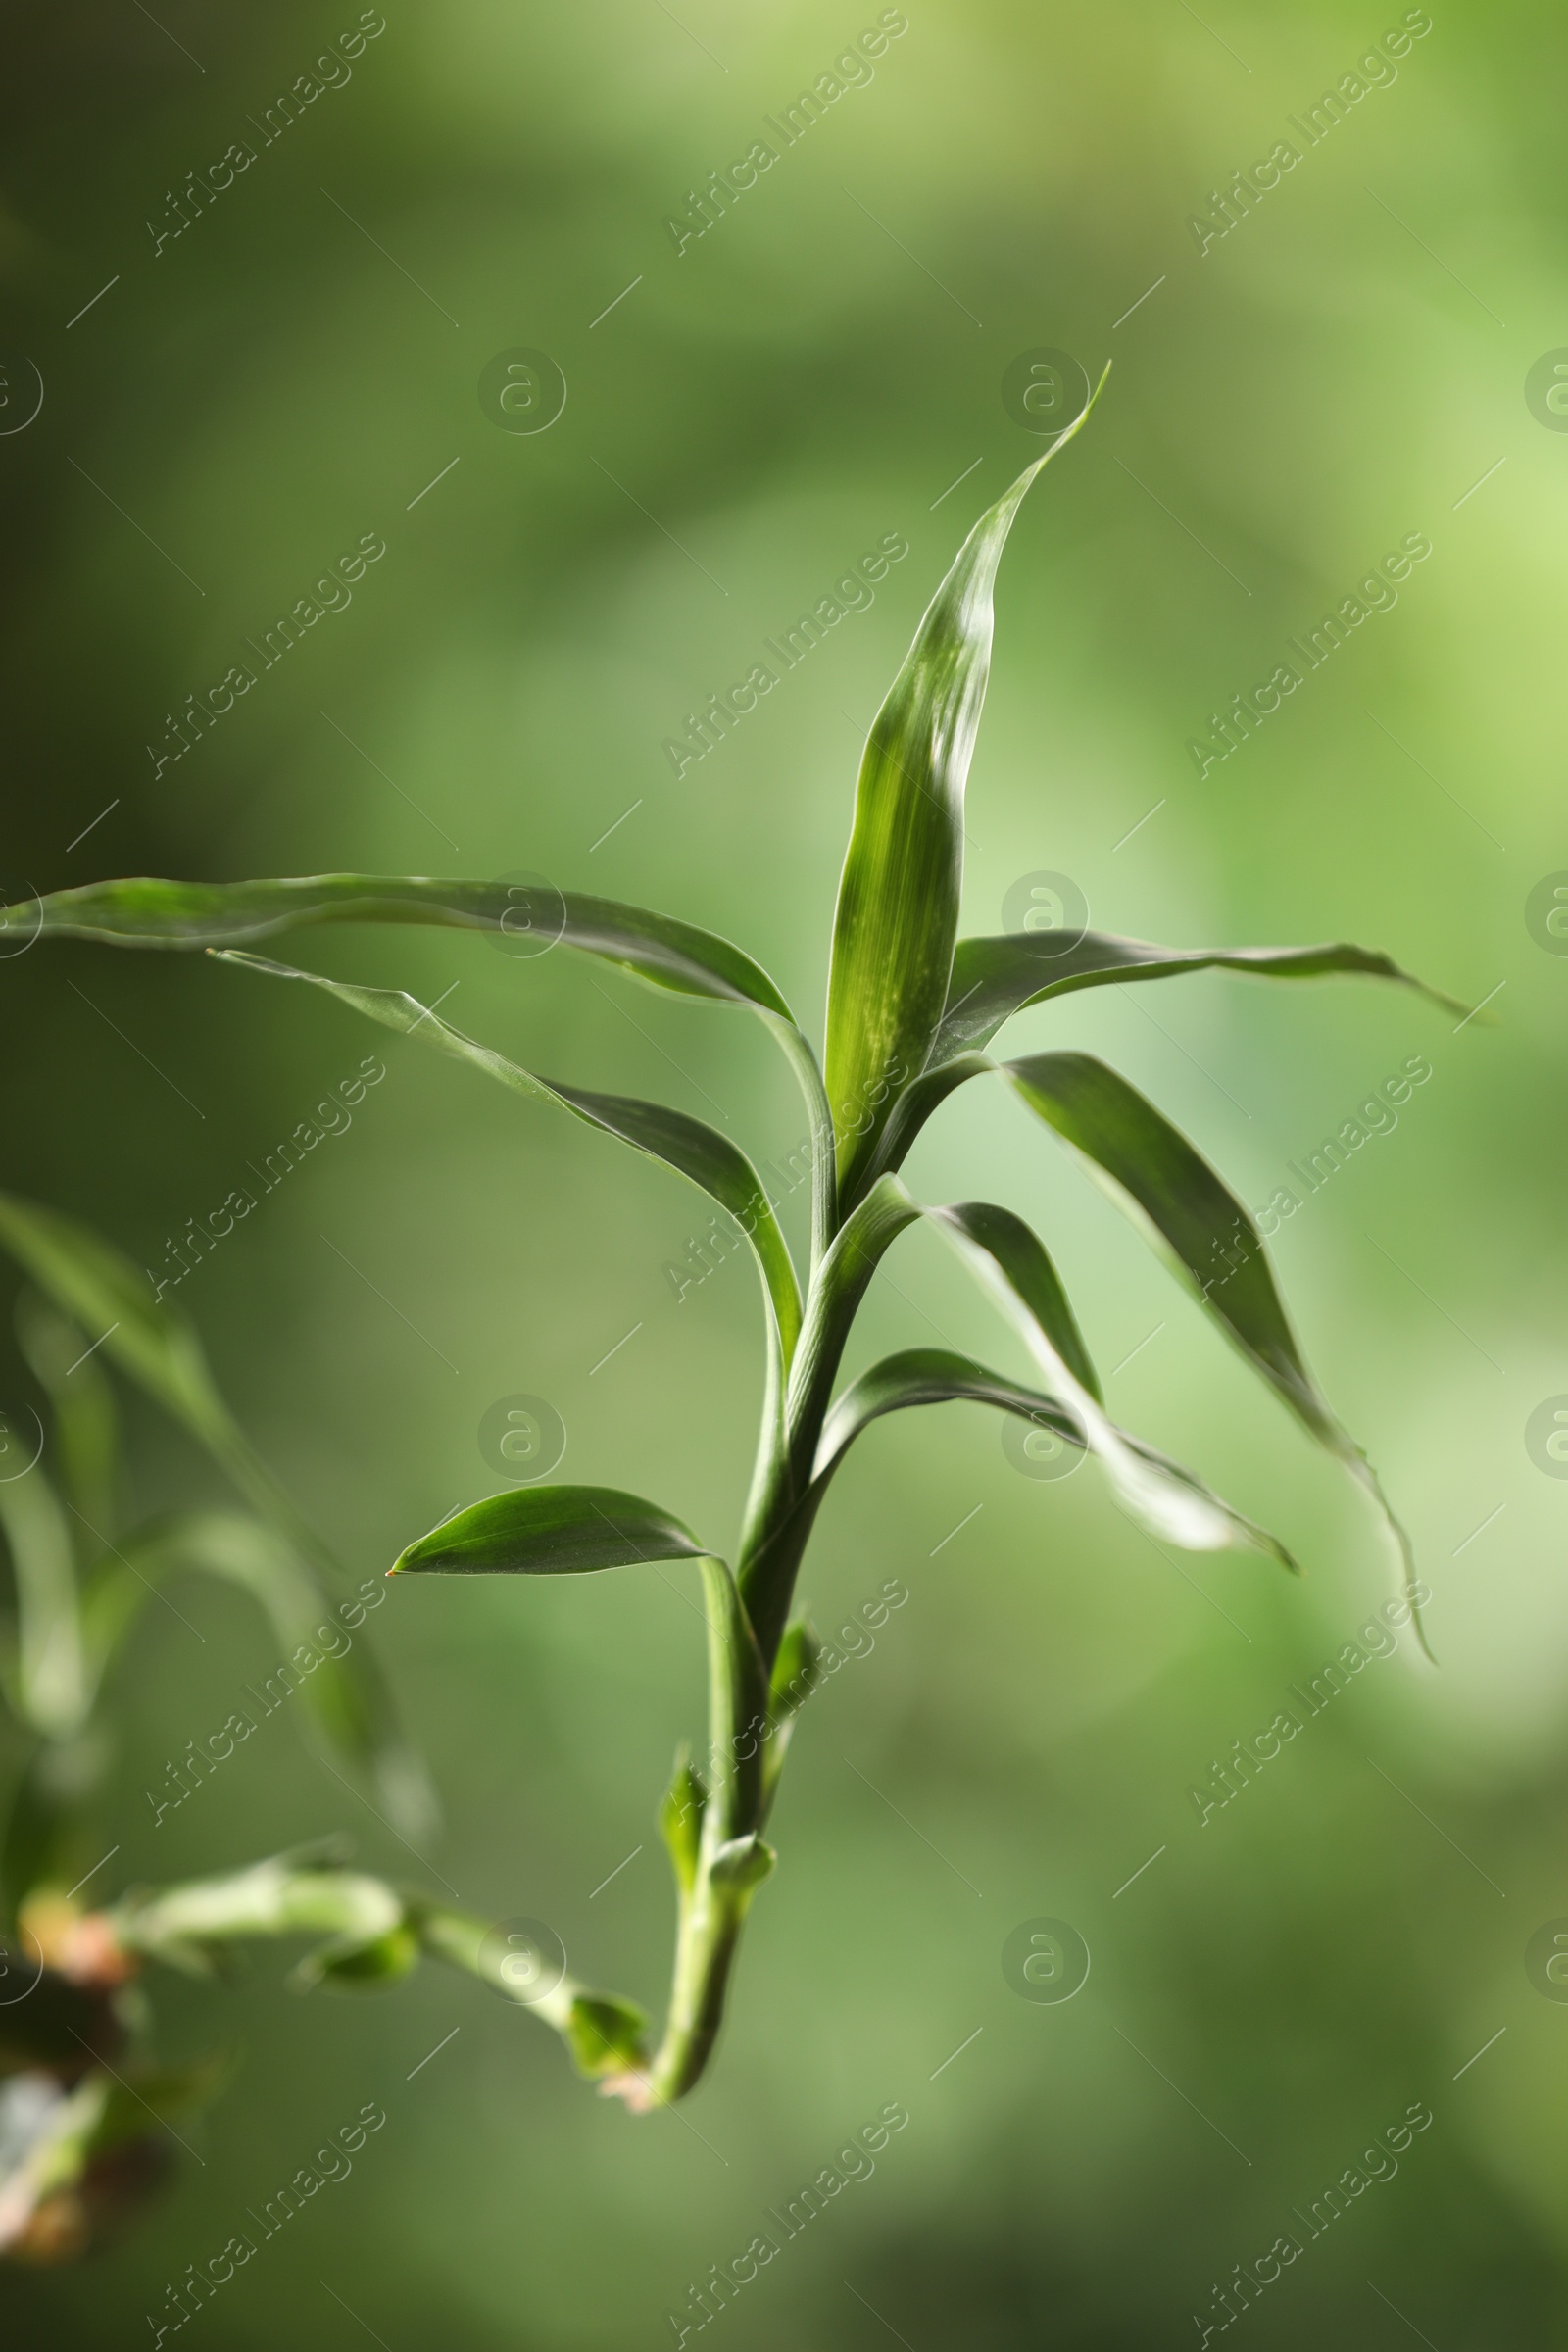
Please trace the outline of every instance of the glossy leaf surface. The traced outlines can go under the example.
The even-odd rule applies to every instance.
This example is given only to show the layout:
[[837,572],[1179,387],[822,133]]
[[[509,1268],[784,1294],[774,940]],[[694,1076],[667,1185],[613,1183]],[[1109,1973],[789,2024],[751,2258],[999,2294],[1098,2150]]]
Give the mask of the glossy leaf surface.
[[993,587],[1000,558],[1023,497],[1042,468],[1082,426],[1093,401],[977,521],[922,618],[906,661],[870,729],[860,764],[854,827],[838,895],[830,974],[825,1074],[837,1134],[840,1187],[849,1187],[871,1152],[898,1092],[923,1070],[948,999],[961,885],[964,793],[988,680],[993,631]]

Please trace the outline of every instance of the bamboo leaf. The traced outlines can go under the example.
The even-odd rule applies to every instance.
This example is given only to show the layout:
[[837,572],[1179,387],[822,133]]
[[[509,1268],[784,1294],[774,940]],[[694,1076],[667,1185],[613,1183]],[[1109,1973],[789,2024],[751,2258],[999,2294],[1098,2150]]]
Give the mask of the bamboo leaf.
[[947,1349],[922,1348],[902,1351],[879,1360],[859,1376],[835,1401],[825,1421],[814,1463],[813,1480],[822,1481],[838,1467],[857,1438],[878,1418],[899,1410],[956,1400],[982,1403],[1046,1424],[1070,1445],[1082,1448],[1086,1441],[1080,1424],[1055,1400]]
[[1080,1153],[1118,1205],[1131,1214],[1248,1360],[1319,1443],[1352,1471],[1378,1503],[1399,1549],[1412,1619],[1425,1644],[1415,1593],[1415,1567],[1407,1534],[1393,1513],[1370,1462],[1331,1410],[1306,1366],[1276,1287],[1263,1241],[1250,1213],[1191,1144],[1140,1092],[1093,1055],[1063,1054],[1030,1056],[1001,1066],[1027,1105]]
[[675,1109],[635,1100],[588,1092],[545,1079],[454,1029],[405,991],[357,987],[240,952],[224,951],[220,959],[286,979],[306,981],[381,1024],[420,1040],[481,1070],[515,1093],[557,1105],[671,1167],[703,1190],[734,1217],[753,1248],[786,1365],[794,1348],[801,1321],[800,1291],[788,1249],[761,1182],[747,1156],[715,1129]]
[[[140,878],[99,883],[53,894],[41,902],[42,932],[122,946],[173,950],[239,948],[305,925],[328,923],[399,923],[499,932],[517,911],[506,882],[338,874],[214,884]],[[814,1221],[819,1250],[835,1222],[831,1119],[817,1060],[781,994],[766,973],[743,951],[719,936],[647,908],[578,893],[551,893],[551,927],[559,911],[562,941],[661,990],[691,998],[747,1005],[759,1014],[778,1041],[801,1087],[811,1118],[815,1177]]]
[[1383,953],[1342,942],[1311,946],[1179,950],[1089,930],[1075,945],[1058,954],[1048,954],[1050,939],[1011,935],[965,938],[956,945],[946,1011],[930,1057],[933,1067],[970,1049],[984,1048],[1011,1014],[1046,1000],[1090,987],[1158,979],[1213,968],[1271,978],[1310,978],[1336,974],[1382,978],[1412,989],[1445,1009],[1463,1012],[1464,1006],[1406,972]]
[[[1042,1371],[1050,1399],[1080,1429],[1082,1442],[1100,1459],[1122,1500],[1143,1524],[1189,1549],[1216,1549],[1245,1544],[1270,1552],[1289,1566],[1296,1565],[1277,1541],[1215,1495],[1195,1475],[1117,1430],[1103,1412],[1087,1353],[1048,1252],[1030,1228],[1008,1210],[983,1202],[921,1208],[896,1175],[883,1175],[842,1226],[813,1289],[791,1384],[789,1426],[799,1434],[825,1426],[826,1401],[856,1311],[885,1251],[907,1225],[923,1214],[937,1225],[1012,1321]],[[819,1446],[803,1462],[798,1438],[795,1458],[797,1502],[771,1549],[750,1563],[745,1593],[755,1616],[766,1622],[778,1562],[797,1557],[825,1490],[816,1468],[825,1461]]]
[[[939,1349],[916,1349],[890,1356],[873,1365],[836,1400],[823,1429],[812,1494],[819,1494],[839,1466],[853,1444],[872,1422],[890,1412],[948,1401],[967,1401],[988,1405],[1052,1430],[1067,1444],[1086,1451],[1091,1449],[1084,1425],[1059,1401],[951,1352]],[[1296,1570],[1298,1564],[1273,1536],[1220,1497],[1190,1470],[1119,1428],[1115,1433],[1127,1449],[1162,1477],[1185,1487],[1231,1521],[1237,1540]]]
[[656,1505],[620,1491],[605,1488],[550,1485],[509,1491],[463,1509],[404,1550],[389,1573],[506,1573],[529,1575],[585,1573],[649,1561],[710,1558],[713,1556],[681,1523]]
[[[181,949],[241,946],[304,926],[330,923],[401,923],[501,932],[516,906],[506,882],[336,874],[312,877],[212,884],[142,878],[98,883],[52,894],[41,902],[43,933],[144,948]],[[645,908],[576,893],[562,893],[563,940],[667,991],[751,1004],[790,1020],[789,1007],[765,972],[738,948],[714,934]]]
[[859,771],[854,827],[839,889],[830,971],[826,1061],[827,1096],[837,1123],[839,1184],[849,1186],[872,1151],[898,1091],[923,1070],[948,999],[961,884],[964,791],[988,680],[993,625],[992,591],[1000,557],[1022,499],[1041,468],[1082,427],[1095,399],[976,523],[923,617],[903,666],[870,730]]
[[1180,1132],[1120,1075],[1091,1055],[1067,1053],[1030,1056],[1003,1066],[1024,1102],[1081,1154],[1124,1211],[1129,1209],[1256,1370],[1320,1442],[1347,1459],[1356,1451],[1311,1380],[1277,1291],[1262,1240],[1249,1212]]
[[960,1203],[927,1210],[1018,1330],[1045,1378],[1049,1394],[1080,1423],[1088,1448],[1098,1457],[1128,1509],[1149,1529],[1187,1548],[1206,1550],[1260,1544],[1288,1564],[1294,1564],[1275,1541],[1215,1497],[1192,1474],[1176,1470],[1165,1458],[1133,1445],[1114,1426],[1064,1359],[1050,1316],[1056,1285],[1044,1249],[1029,1227],[1009,1211],[990,1203]]

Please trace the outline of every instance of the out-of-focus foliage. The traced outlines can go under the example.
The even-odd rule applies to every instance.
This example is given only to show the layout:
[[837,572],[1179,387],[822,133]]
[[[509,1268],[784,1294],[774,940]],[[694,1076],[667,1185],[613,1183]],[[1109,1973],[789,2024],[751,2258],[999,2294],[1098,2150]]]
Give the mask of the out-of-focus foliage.
[[[1568,1488],[1526,1446],[1537,1410],[1567,1391],[1560,1170],[1567,962],[1526,927],[1534,886],[1566,867],[1555,710],[1565,441],[1524,397],[1561,342],[1561,26],[1547,10],[1439,11],[1396,63],[1355,72],[1386,26],[1332,6],[914,11],[777,162],[680,252],[663,226],[866,26],[817,8],[399,9],[267,145],[268,109],[356,18],[97,5],[33,14],[6,33],[8,383],[46,396],[32,424],[1,439],[8,896],[142,872],[537,874],[743,938],[805,1020],[819,987],[862,733],[969,513],[1017,474],[1032,440],[1003,404],[1019,354],[1115,368],[1008,551],[994,685],[970,783],[963,931],[1006,928],[1009,893],[1068,876],[1098,922],[1172,944],[1363,938],[1496,1024],[1338,981],[1269,992],[1220,974],[1074,999],[1070,1040],[1126,1070],[1260,1208],[1314,1368],[1414,1536],[1436,1674],[1377,1626],[1389,1574],[1371,1517],[1002,1088],[937,1114],[908,1164],[923,1199],[978,1188],[1045,1233],[1077,1301],[1115,1414],[1280,1529],[1301,1584],[1259,1561],[1182,1559],[1183,1575],[1116,1515],[1093,1480],[1020,1477],[977,1409],[879,1423],[823,1512],[809,1592],[842,1663],[802,1710],[777,1825],[788,1857],[754,1919],[725,2063],[682,2123],[584,2102],[550,2039],[456,1977],[422,1974],[395,2001],[297,2004],[262,1963],[172,2009],[171,2064],[213,2047],[237,2007],[249,2051],[171,2194],[91,2268],[9,2285],[20,2339],[135,2333],[303,2166],[321,2183],[204,2319],[217,2339],[588,2346],[665,2336],[690,2288],[831,2163],[847,2183],[718,2326],[742,2344],[1132,2344],[1177,2335],[1415,2101],[1431,2106],[1397,2169],[1307,2242],[1247,2325],[1280,2344],[1545,2341],[1562,2297],[1566,2008],[1540,1993],[1524,1952],[1567,1909]],[[564,1478],[656,1494],[689,1525],[733,1528],[756,1403],[756,1302],[690,1194],[541,1105],[536,1115],[388,1040],[384,1079],[352,1099],[366,1042],[341,1008],[194,959],[23,953],[6,966],[8,1188],[85,1217],[162,1279],[192,1220],[220,1224],[231,1194],[257,1200],[172,1292],[197,1313],[225,1396],[357,1578],[475,1491],[484,1415],[505,1398],[544,1399],[567,1431]],[[653,2003],[669,1898],[650,1814],[671,1745],[699,1717],[695,1574],[394,1587],[375,1629],[449,1823],[427,1857],[465,1908],[591,1943],[607,1980]],[[416,992],[529,1067],[581,1088],[671,1098],[778,1170],[782,1191],[802,1115],[768,1041],[707,1009],[475,940],[321,935],[335,974]],[[274,1662],[237,1595],[204,1585],[189,1613],[144,1612],[131,1650],[116,1869],[150,1881],[352,1828],[377,1871],[410,1874],[407,1850],[297,1741],[269,1728],[156,1828],[143,1791]],[[870,1305],[852,1371],[892,1348],[996,1354],[991,1323],[932,1236]],[[220,1504],[218,1477],[150,1415],[132,1428],[136,1516]],[[1063,1919],[1093,1953],[1088,1984],[1059,2006],[1019,2000],[1003,1975],[1016,1927]],[[548,431],[499,430],[480,406],[488,364],[544,351],[569,395]],[[1304,151],[1201,255],[1187,220],[1281,140]],[[1295,660],[1307,673],[1201,778],[1187,747]],[[1313,630],[1413,536],[1432,545],[1309,669]],[[1221,1805],[1216,1766],[1296,1705],[1303,1729]],[[257,683],[176,759],[185,701],[243,662]],[[782,674],[702,756],[693,730],[760,662]],[[257,159],[174,235],[178,194],[244,139]],[[869,2177],[847,2151],[890,2101],[910,2115]],[[1354,73],[1362,93],[1314,144],[1290,126]],[[767,650],[826,600],[841,613],[789,669]],[[369,2102],[388,2119],[344,2162],[320,2153]],[[1050,1004],[1017,1023],[1015,1054],[1064,1037]],[[1314,1717],[1296,1704],[1329,1659],[1348,1683]],[[305,598],[320,616],[271,658],[268,633]]]

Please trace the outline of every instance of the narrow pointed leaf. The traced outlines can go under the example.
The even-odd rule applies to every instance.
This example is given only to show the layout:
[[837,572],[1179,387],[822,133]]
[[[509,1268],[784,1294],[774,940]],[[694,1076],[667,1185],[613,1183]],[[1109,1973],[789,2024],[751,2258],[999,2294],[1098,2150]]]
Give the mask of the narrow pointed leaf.
[[688,1528],[657,1505],[614,1489],[551,1484],[516,1490],[468,1505],[403,1551],[390,1573],[555,1575],[586,1573],[645,1562],[712,1557]]
[[[1152,1531],[1191,1549],[1217,1549],[1248,1544],[1295,1565],[1274,1539],[1215,1495],[1194,1475],[1117,1430],[1102,1409],[1087,1353],[1048,1252],[1030,1228],[1010,1212],[987,1202],[921,1208],[895,1175],[885,1175],[845,1222],[814,1286],[792,1380],[789,1420],[798,1432],[817,1427],[858,1306],[882,1257],[899,1233],[922,1214],[937,1224],[1013,1323],[1043,1373],[1051,1400],[1076,1424],[1131,1512]],[[819,1447],[810,1461],[796,1461],[798,1501],[773,1549],[775,1559],[798,1557],[798,1546],[819,1506],[825,1485],[814,1474],[823,1457]],[[748,1602],[763,1618],[775,1570],[764,1552],[748,1569]]]
[[[240,946],[303,926],[327,923],[399,923],[501,932],[517,911],[514,894],[505,882],[334,874],[311,877],[212,884],[142,878],[99,883],[52,894],[42,901],[42,932],[127,946],[175,949]],[[648,909],[579,893],[548,893],[549,928],[565,907],[561,939],[667,991],[750,1004],[789,1020],[789,1007],[769,978],[744,952],[718,936]]]
[[633,1099],[592,1093],[547,1080],[461,1033],[404,991],[357,987],[239,952],[223,952],[221,959],[282,978],[308,982],[384,1026],[409,1034],[481,1070],[514,1092],[557,1105],[676,1170],[717,1201],[738,1222],[752,1245],[787,1362],[800,1328],[801,1304],[796,1275],[781,1230],[758,1174],[745,1154],[717,1131],[678,1110]]
[[[875,1420],[890,1412],[948,1401],[968,1401],[988,1405],[1049,1429],[1079,1450],[1091,1450],[1084,1425],[1056,1400],[945,1349],[916,1349],[890,1356],[873,1365],[835,1401],[819,1445],[813,1494],[824,1488],[856,1440]],[[1191,1471],[1126,1432],[1115,1431],[1124,1446],[1161,1477],[1184,1486],[1230,1521],[1237,1539],[1298,1573],[1298,1564],[1277,1539],[1220,1497]]]
[[[242,947],[302,926],[336,922],[412,924],[498,932],[517,915],[513,890],[503,881],[337,874],[211,884],[141,878],[99,883],[51,895],[41,902],[41,932],[123,946],[178,950]],[[750,1006],[764,1020],[785,1053],[808,1103],[812,1123],[817,1247],[823,1249],[834,1221],[832,1125],[817,1060],[782,996],[765,972],[729,940],[650,909],[579,893],[540,892],[543,928],[561,922],[560,940],[665,992]]]
[[1345,1457],[1355,1451],[1311,1379],[1277,1291],[1263,1243],[1248,1210],[1181,1133],[1120,1075],[1091,1055],[1068,1053],[1029,1056],[1003,1067],[1027,1105],[1080,1153],[1125,1209],[1131,1208],[1256,1370],[1322,1443]]
[[947,1009],[930,1058],[933,1066],[970,1049],[984,1048],[1010,1015],[1034,1004],[1089,987],[1163,978],[1213,968],[1271,978],[1311,978],[1335,974],[1386,979],[1413,989],[1446,1009],[1464,1012],[1464,1006],[1406,972],[1383,953],[1341,942],[1308,946],[1181,950],[1089,930],[1077,944],[1058,954],[1048,953],[1049,938],[1007,935],[960,939],[955,951]]
[[902,668],[870,730],[859,771],[854,827],[838,896],[830,974],[826,1058],[827,1093],[839,1133],[838,1165],[841,1186],[850,1185],[872,1151],[898,1090],[923,1070],[948,998],[961,884],[964,791],[988,679],[993,626],[992,591],[1000,557],[1022,499],[1041,468],[1082,426],[1094,399],[974,526],[923,618]]
[[1088,1054],[1032,1055],[1001,1066],[1026,1103],[1081,1154],[1114,1200],[1138,1222],[1258,1373],[1325,1448],[1348,1465],[1376,1500],[1397,1544],[1417,1634],[1426,1644],[1415,1594],[1415,1567],[1408,1536],[1392,1510],[1370,1462],[1328,1406],[1306,1366],[1276,1287],[1263,1241],[1249,1212],[1182,1133],[1117,1073]]
[[1013,1322],[1045,1377],[1049,1392],[1081,1423],[1086,1441],[1131,1511],[1151,1530],[1190,1549],[1222,1549],[1251,1539],[1242,1532],[1249,1526],[1185,1474],[1173,1477],[1162,1459],[1135,1448],[1107,1419],[1098,1401],[1074,1375],[1063,1355],[1051,1317],[1057,1286],[1042,1244],[1025,1223],[1007,1210],[989,1203],[959,1203],[925,1211],[948,1235],[984,1285]]
[[984,1403],[1046,1424],[1071,1446],[1084,1447],[1083,1429],[1070,1414],[1049,1397],[948,1349],[922,1348],[901,1351],[876,1362],[836,1398],[823,1426],[812,1476],[820,1481],[838,1466],[855,1441],[876,1419],[899,1410],[955,1400]]

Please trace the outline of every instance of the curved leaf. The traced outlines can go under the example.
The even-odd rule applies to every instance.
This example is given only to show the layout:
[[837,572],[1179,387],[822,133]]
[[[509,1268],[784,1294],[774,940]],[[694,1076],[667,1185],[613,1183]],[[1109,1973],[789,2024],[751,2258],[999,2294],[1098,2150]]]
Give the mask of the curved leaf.
[[1092,1055],[1061,1054],[1030,1056],[1001,1066],[1027,1105],[1080,1152],[1119,1205],[1131,1212],[1250,1362],[1315,1438],[1349,1468],[1374,1496],[1398,1545],[1413,1621],[1424,1643],[1415,1594],[1415,1568],[1407,1535],[1392,1510],[1369,1461],[1333,1413],[1310,1376],[1276,1287],[1264,1244],[1248,1210],[1183,1135],[1129,1083]]
[[220,959],[285,979],[308,982],[381,1024],[423,1041],[478,1068],[515,1093],[554,1103],[667,1165],[697,1185],[733,1216],[752,1246],[771,1307],[786,1364],[793,1350],[801,1320],[800,1294],[792,1260],[766,1193],[746,1154],[717,1131],[678,1110],[633,1099],[598,1094],[548,1081],[457,1031],[405,991],[358,987],[235,951],[220,951]]
[[[337,874],[215,884],[140,878],[99,883],[52,894],[41,902],[42,932],[122,946],[174,950],[240,947],[305,925],[334,922],[414,924],[482,931],[501,931],[517,912],[512,889],[505,881]],[[720,936],[643,907],[581,894],[550,892],[550,926],[560,910],[562,941],[656,987],[685,997],[746,1004],[759,1013],[780,1043],[806,1098],[813,1132],[814,1230],[819,1253],[835,1221],[832,1124],[817,1059],[774,982],[741,950]]]
[[813,1287],[791,1384],[789,1410],[797,1504],[772,1544],[749,1561],[743,1587],[753,1617],[765,1627],[776,1618],[822,1492],[814,1482],[828,1396],[858,1306],[885,1250],[906,1226],[922,1214],[938,1225],[1013,1322],[1045,1376],[1051,1399],[1074,1421],[1130,1510],[1148,1527],[1190,1549],[1218,1549],[1244,1543],[1260,1546],[1294,1566],[1277,1542],[1215,1496],[1192,1474],[1122,1435],[1103,1413],[1086,1350],[1053,1263],[1037,1235],[1010,1211],[985,1202],[923,1208],[892,1174],[883,1176],[846,1221]]
[[[985,1404],[1049,1428],[1074,1447],[1091,1450],[1085,1429],[1069,1410],[1052,1398],[947,1350],[922,1348],[892,1355],[875,1364],[834,1402],[819,1446],[812,1491],[817,1499],[855,1441],[875,1420],[893,1411],[956,1400]],[[1240,1540],[1298,1573],[1298,1564],[1278,1540],[1214,1494],[1196,1474],[1123,1431],[1116,1431],[1124,1446],[1160,1475],[1186,1487],[1230,1520]]]
[[[194,1326],[172,1303],[163,1303],[131,1262],[88,1227],[61,1212],[0,1193],[0,1241],[43,1293],[80,1325],[90,1341],[202,1444],[258,1512],[276,1528],[290,1548],[321,1575],[311,1580],[324,1609],[327,1603],[320,1580],[342,1587],[347,1581],[339,1564],[302,1518],[250,1446],[218,1391]],[[404,1830],[415,1837],[428,1830],[435,1817],[435,1799],[417,1760],[397,1734],[390,1695],[370,1649],[357,1642],[341,1679],[356,1694],[340,1718],[340,1736],[349,1754],[373,1772],[383,1800]],[[106,1530],[85,1522],[87,1534],[109,1549]]]
[[714,1557],[677,1519],[642,1498],[609,1488],[550,1485],[512,1490],[463,1509],[404,1550],[389,1573],[554,1575],[585,1573],[650,1561]]
[[993,627],[992,591],[1000,557],[1022,499],[1044,466],[1077,433],[1098,397],[1099,386],[1084,410],[976,523],[920,622],[907,657],[872,726],[862,755],[853,831],[838,894],[830,975],[825,1066],[828,1100],[837,1123],[840,1186],[849,1187],[871,1152],[899,1090],[924,1069],[948,998],[961,885],[964,791],[988,678]]
[[[1220,1549],[1257,1541],[1258,1530],[1214,1497],[1190,1473],[1174,1473],[1163,1457],[1134,1446],[1107,1419],[1096,1398],[1073,1374],[1063,1355],[1051,1316],[1059,1288],[1043,1246],[1027,1225],[1009,1211],[990,1203],[959,1203],[927,1210],[1016,1327],[1048,1381],[1050,1392],[1081,1424],[1087,1446],[1102,1462],[1126,1505],[1147,1527],[1189,1549]],[[1263,1542],[1281,1557],[1286,1557],[1270,1537]]]
[[1092,1055],[1066,1053],[1031,1056],[1003,1065],[1004,1072],[1030,1108],[1081,1153],[1122,1206],[1142,1212],[1140,1220],[1253,1366],[1320,1442],[1346,1458],[1356,1458],[1355,1449],[1311,1380],[1276,1288],[1264,1246],[1249,1212],[1180,1132],[1120,1075]]
[[902,1092],[871,1152],[861,1166],[852,1188],[844,1188],[840,1196],[840,1213],[847,1216],[882,1175],[898,1171],[926,1122],[951,1093],[973,1077],[993,1071],[999,1066],[982,1053],[966,1053],[940,1063],[934,1063]]
[[[305,925],[333,922],[403,923],[500,931],[516,912],[513,888],[503,881],[334,874],[216,884],[139,878],[98,883],[52,894],[41,902],[42,932],[119,945],[172,949],[239,946]],[[750,1004],[790,1021],[789,1007],[764,971],[729,941],[651,910],[581,894],[550,894],[565,907],[562,939],[655,985],[677,993]]]
[[867,1369],[835,1400],[824,1424],[813,1466],[813,1484],[825,1481],[841,1463],[854,1442],[877,1419],[891,1412],[949,1401],[968,1401],[986,1404],[1049,1426],[1067,1443],[1082,1449],[1086,1441],[1079,1422],[1052,1399],[949,1349],[919,1348],[888,1355]]
[[1386,979],[1412,988],[1446,1009],[1463,1012],[1466,1008],[1399,967],[1386,954],[1342,942],[1296,948],[1175,949],[1089,930],[1076,945],[1059,954],[1048,954],[1040,941],[1012,934],[962,939],[955,950],[947,1005],[931,1054],[932,1066],[967,1050],[985,1047],[1011,1014],[1051,998],[1089,987],[1163,978],[1211,967],[1277,979],[1348,974]]

